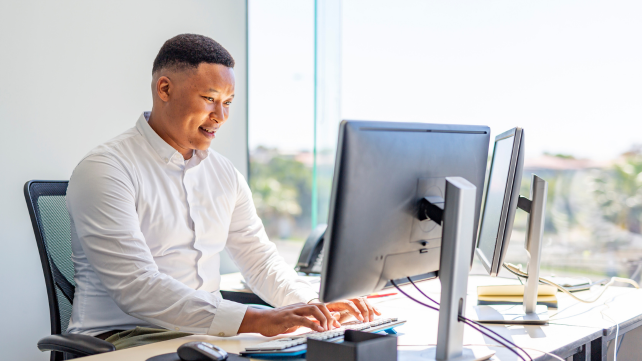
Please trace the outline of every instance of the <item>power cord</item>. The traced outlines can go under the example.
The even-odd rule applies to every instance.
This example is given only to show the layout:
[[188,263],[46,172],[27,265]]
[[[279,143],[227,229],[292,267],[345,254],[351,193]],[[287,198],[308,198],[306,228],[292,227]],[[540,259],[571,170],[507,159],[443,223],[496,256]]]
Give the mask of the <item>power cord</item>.
[[[525,349],[531,350],[545,354],[550,356],[556,359],[562,361],[566,361],[560,357],[559,356],[549,352],[537,349],[526,347]],[[502,347],[506,347],[502,345],[482,344],[468,344],[464,346],[477,346],[496,347]]]
[[[538,352],[544,355],[548,355],[557,360],[562,361],[566,361],[566,360],[552,353],[538,349],[528,347],[524,347],[524,349]],[[501,347],[505,348],[507,347],[503,345],[493,344],[465,344],[462,346],[467,347],[474,347],[478,346],[491,347]],[[418,345],[406,344],[401,344],[397,346],[411,346],[415,347],[426,346],[436,346],[436,344],[422,344]]]
[[[514,347],[509,346],[490,335],[478,328],[472,323],[467,322],[467,320],[461,316],[459,316],[459,321],[464,323],[470,327],[474,329],[510,350],[516,355],[523,361],[526,361],[523,356],[518,353],[518,352],[514,350]],[[391,280],[391,282],[396,289],[408,298],[417,303],[433,310],[439,311],[439,308],[426,304],[412,297],[405,292],[396,284],[394,280]]]
[[[565,293],[581,303],[592,303],[597,301],[606,291],[606,290],[616,282],[621,282],[630,284],[637,289],[641,288],[638,283],[632,279],[616,277],[612,277],[610,281],[604,285],[603,290],[594,299],[590,300],[582,299],[574,295],[564,287],[541,276],[538,280],[542,283],[550,285]],[[521,283],[521,278],[528,278],[528,274],[523,271],[521,267],[508,263],[504,263],[503,266],[510,272],[517,276]],[[619,347],[617,341],[619,334],[619,323],[615,322],[611,317],[607,315],[602,311],[600,313],[616,324],[616,333],[614,341],[614,361],[617,361],[617,357],[620,346]],[[637,269],[636,273],[640,271]],[[608,307],[607,303],[604,304]]]
[[[553,282],[543,277],[539,277],[539,281],[552,286],[565,293],[578,301],[585,303],[592,303],[598,300],[606,291],[606,290],[616,282],[628,283],[639,289],[640,287],[636,281],[626,278],[612,277],[610,281],[604,285],[604,289],[602,291],[595,299],[591,300],[585,300],[578,297],[574,295],[564,287]],[[517,266],[509,263],[504,263],[503,265],[507,270],[520,278],[528,278],[528,274],[521,269],[521,265]]]
[[616,356],[616,358],[618,353],[619,355],[619,351],[622,345],[624,338],[626,335],[627,334],[623,334],[620,340],[620,342],[618,346],[617,345]]
[[[468,322],[472,323],[492,333],[508,343],[513,346],[517,348],[529,357],[530,360],[532,361],[532,359],[524,349],[504,337],[498,333],[476,321],[470,319],[463,316],[458,316],[464,319]],[[408,277],[408,279],[415,289],[425,297],[437,305],[441,305],[439,303],[427,295]]]
[[[603,310],[599,312],[601,313],[603,317],[606,316],[611,322],[615,323],[616,327],[616,333],[613,345],[614,349],[614,361],[617,361],[617,356],[618,346],[617,341],[619,334],[619,323],[614,320],[608,315],[604,313],[604,310]],[[605,301],[604,305],[606,305],[608,309],[609,307]]]

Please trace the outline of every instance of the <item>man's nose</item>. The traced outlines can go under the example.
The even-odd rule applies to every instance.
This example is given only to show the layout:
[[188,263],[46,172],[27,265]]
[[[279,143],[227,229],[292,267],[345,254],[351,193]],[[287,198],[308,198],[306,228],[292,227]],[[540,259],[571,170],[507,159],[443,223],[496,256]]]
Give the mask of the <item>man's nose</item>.
[[214,120],[219,124],[223,124],[226,120],[226,118],[224,108],[222,102],[217,102],[213,110],[210,114],[210,118]]

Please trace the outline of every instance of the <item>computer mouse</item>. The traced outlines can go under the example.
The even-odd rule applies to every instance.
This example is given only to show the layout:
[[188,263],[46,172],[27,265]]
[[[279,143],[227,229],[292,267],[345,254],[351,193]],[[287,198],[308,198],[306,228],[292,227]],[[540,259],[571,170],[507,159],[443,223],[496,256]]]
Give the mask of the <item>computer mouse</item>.
[[189,342],[180,346],[177,350],[178,355],[182,361],[219,361],[226,360],[228,356],[226,351],[217,346],[204,342]]

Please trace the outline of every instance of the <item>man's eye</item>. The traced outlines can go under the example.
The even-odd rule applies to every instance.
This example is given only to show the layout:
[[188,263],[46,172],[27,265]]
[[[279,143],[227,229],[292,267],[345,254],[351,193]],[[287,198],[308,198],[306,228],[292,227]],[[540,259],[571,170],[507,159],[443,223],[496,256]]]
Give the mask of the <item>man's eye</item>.
[[213,98],[209,97],[206,99],[211,102],[215,101],[214,100]]
[[225,102],[226,105],[230,105],[233,103],[230,101]]

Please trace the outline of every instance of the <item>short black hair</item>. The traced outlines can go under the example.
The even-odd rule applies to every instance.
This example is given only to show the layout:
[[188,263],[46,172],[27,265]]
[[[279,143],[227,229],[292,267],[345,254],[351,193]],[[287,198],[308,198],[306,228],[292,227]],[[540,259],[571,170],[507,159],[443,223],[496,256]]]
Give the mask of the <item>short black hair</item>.
[[173,67],[177,70],[182,70],[186,68],[196,68],[202,63],[219,64],[224,65],[230,68],[234,67],[235,63],[234,59],[228,51],[216,41],[206,36],[195,34],[180,34],[166,41],[161,48],[154,61],[152,71],[152,75],[159,70],[168,67]]

